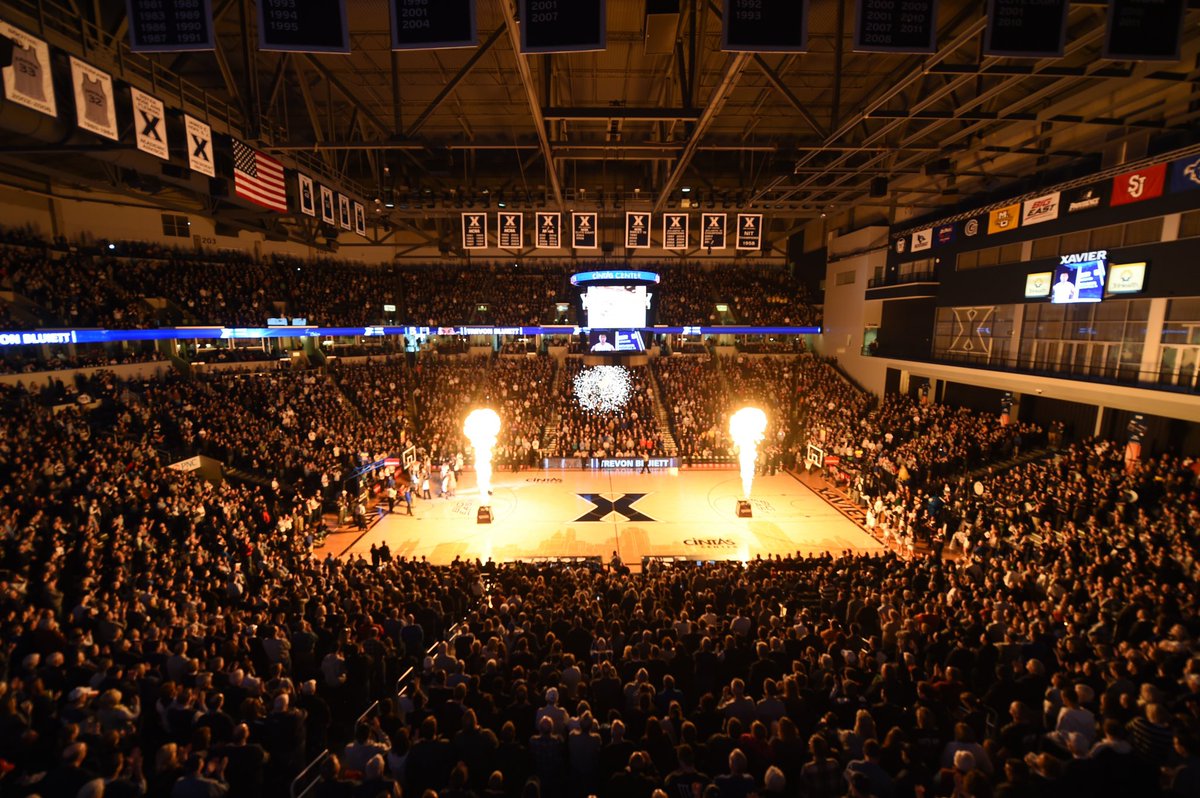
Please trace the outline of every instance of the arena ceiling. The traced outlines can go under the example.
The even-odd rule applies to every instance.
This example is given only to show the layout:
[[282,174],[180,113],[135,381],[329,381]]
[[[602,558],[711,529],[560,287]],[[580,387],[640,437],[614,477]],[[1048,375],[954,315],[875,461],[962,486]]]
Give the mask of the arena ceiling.
[[[252,0],[214,0],[219,46],[216,52],[152,56],[159,81],[193,84],[230,105],[231,130],[339,180],[369,201],[390,193],[397,207],[378,211],[399,225],[431,231],[465,207],[479,207],[502,195],[511,207],[679,208],[685,200],[702,208],[765,208],[777,235],[822,215],[856,209],[861,220],[953,211],[971,196],[1035,187],[1029,182],[1063,177],[1194,142],[1200,110],[1200,7],[1187,10],[1181,61],[1128,63],[1101,58],[1106,12],[1104,3],[1071,3],[1065,57],[1041,60],[982,56],[986,3],[942,0],[935,53],[927,57],[853,52],[854,0],[810,0],[809,53],[788,55],[721,52],[721,4],[715,0],[680,0],[681,13],[647,33],[645,0],[608,0],[607,49],[602,52],[522,56],[513,0],[478,0],[479,47],[455,50],[391,52],[387,0],[350,0],[351,55],[310,55],[257,51]],[[124,0],[3,1],[6,12],[73,17],[97,44],[117,49],[127,35]]]

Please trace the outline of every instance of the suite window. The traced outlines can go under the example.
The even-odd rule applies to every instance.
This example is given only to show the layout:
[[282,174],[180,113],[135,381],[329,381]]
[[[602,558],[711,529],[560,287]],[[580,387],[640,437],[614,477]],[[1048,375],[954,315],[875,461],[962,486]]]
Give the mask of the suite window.
[[1124,243],[1127,247],[1131,245],[1160,242],[1162,238],[1163,218],[1157,217],[1131,222],[1125,225],[1125,239]]
[[1060,236],[1051,236],[1037,239],[1032,242],[1032,259],[1039,259],[1056,258],[1060,253]]
[[1181,214],[1178,237],[1183,238],[1200,237],[1200,210],[1194,210]]
[[161,218],[162,222],[162,227],[164,236],[172,237],[187,238],[191,238],[190,223],[188,217],[180,215],[170,214],[162,214]]
[[1091,231],[1090,250],[1103,250],[1119,248],[1124,242],[1126,225],[1114,225],[1107,227],[1099,228]]
[[1017,263],[1022,261],[1023,244],[1020,242],[1013,242],[999,247],[999,264]]

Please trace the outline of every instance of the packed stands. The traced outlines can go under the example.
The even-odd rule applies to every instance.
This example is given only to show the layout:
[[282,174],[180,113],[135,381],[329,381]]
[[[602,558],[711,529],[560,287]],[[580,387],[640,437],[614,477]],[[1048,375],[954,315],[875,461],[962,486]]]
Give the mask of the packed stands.
[[635,367],[627,369],[631,384],[628,400],[618,412],[595,412],[581,408],[575,398],[574,378],[583,367],[581,360],[572,358],[566,361],[563,388],[558,398],[558,455],[565,457],[640,457],[644,452],[655,458],[667,454],[666,445],[655,412],[655,403],[650,385],[648,367]]
[[[7,794],[73,795],[99,778],[107,791],[169,796],[204,775],[236,795],[281,795],[306,762],[331,746],[316,783],[319,794],[404,790],[405,794],[621,795],[630,790],[743,789],[778,795],[1055,794],[1075,795],[1194,794],[1200,661],[1197,655],[1197,475],[1194,463],[1167,456],[1127,466],[1118,447],[1088,440],[1026,467],[983,476],[984,493],[955,494],[946,511],[967,529],[960,559],[821,556],[625,571],[549,565],[310,559],[315,516],[290,492],[245,483],[216,485],[165,468],[159,453],[169,437],[154,407],[173,402],[197,418],[207,411],[178,384],[124,384],[102,373],[78,384],[99,406],[54,411],[21,390],[3,390],[4,474],[3,514],[4,638],[3,758]],[[266,394],[230,379],[204,385],[251,403]],[[284,404],[322,395],[314,383],[300,382]],[[425,653],[459,621],[451,642]],[[355,724],[374,699],[386,701]],[[1043,499],[1028,501],[1032,481]]]
[[[367,265],[328,258],[302,258],[274,255],[259,260],[247,252],[165,246],[149,242],[127,241],[74,243],[44,241],[25,230],[0,231],[0,288],[11,290],[28,302],[27,311],[41,318],[20,320],[0,312],[0,325],[23,327],[62,326],[116,328],[183,325],[262,326],[272,317],[304,318],[310,325],[353,326],[390,322],[428,326],[449,324],[530,325],[559,321],[558,303],[575,304],[568,276],[589,264],[496,262]],[[782,267],[759,264],[663,264],[652,266],[662,274],[657,323],[670,325],[723,324],[818,326],[821,317],[798,282]],[[718,302],[730,306],[725,314],[716,311]],[[384,304],[397,306],[395,312],[384,312]]]

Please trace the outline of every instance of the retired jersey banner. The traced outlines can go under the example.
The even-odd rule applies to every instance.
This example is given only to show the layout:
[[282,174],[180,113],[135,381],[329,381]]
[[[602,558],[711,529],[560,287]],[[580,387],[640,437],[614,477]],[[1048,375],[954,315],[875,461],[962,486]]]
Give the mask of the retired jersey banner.
[[335,196],[333,190],[321,184],[320,188],[321,208],[321,218],[324,223],[337,226],[337,213],[335,205]]
[[165,105],[158,99],[135,88],[130,88],[131,95],[136,143],[138,149],[165,160],[170,159],[165,119]]
[[1195,155],[1171,162],[1170,187],[1171,192],[1182,192],[1200,189],[1200,155]]
[[119,140],[116,117],[113,83],[110,74],[72,56],[70,60],[71,66],[71,79],[77,116],[77,123],[80,128],[113,140]]
[[663,217],[663,236],[662,247],[667,250],[684,250],[688,247],[689,217],[687,213],[665,213]]
[[557,212],[536,212],[536,223],[535,247],[539,249],[554,249],[561,248],[561,214]]
[[50,56],[47,43],[5,22],[0,21],[0,35],[12,40],[11,64],[3,67],[2,73],[5,97],[11,101],[52,117],[58,117],[50,64]]
[[520,249],[523,245],[523,215],[519,212],[509,212],[503,211],[498,214],[498,229],[499,247],[509,249]]
[[1026,226],[1054,220],[1059,217],[1060,197],[1060,192],[1053,193],[1025,201],[1023,205],[1023,215],[1022,224]]
[[917,252],[927,250],[932,247],[933,231],[931,227],[926,229],[917,231],[912,235],[911,252]]
[[465,212],[462,216],[462,245],[465,250],[487,249],[487,213]]
[[353,230],[353,224],[350,198],[340,193],[338,195],[339,225],[343,230]]
[[1021,206],[1019,202],[1008,206],[991,211],[988,216],[988,234],[993,234],[1015,230],[1020,226],[1020,220]]
[[353,202],[354,229],[357,234],[365,238],[368,231],[366,231],[365,208],[360,202]]
[[598,248],[597,226],[597,213],[572,213],[572,247],[579,249],[593,249]]
[[649,212],[632,211],[626,213],[626,223],[625,246],[630,249],[643,249],[651,247],[650,232],[651,216]]
[[313,217],[317,216],[314,185],[312,178],[302,173],[297,173],[299,209],[303,214]]
[[723,213],[704,213],[702,217],[702,224],[701,247],[707,249],[725,249],[727,245],[727,215]]
[[758,250],[762,248],[762,234],[763,214],[738,214],[736,245],[736,250]]
[[1110,204],[1115,206],[1137,202],[1161,196],[1164,190],[1166,175],[1166,163],[1161,163],[1138,170],[1119,175],[1113,179],[1112,193]]
[[185,115],[184,119],[187,142],[188,162],[190,170],[215,178],[215,168],[212,153],[212,133],[209,125],[189,115]]

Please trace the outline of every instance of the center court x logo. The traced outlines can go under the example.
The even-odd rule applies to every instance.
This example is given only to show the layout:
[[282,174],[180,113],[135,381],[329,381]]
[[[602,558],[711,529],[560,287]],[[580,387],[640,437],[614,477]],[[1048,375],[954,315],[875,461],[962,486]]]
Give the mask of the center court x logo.
[[605,497],[598,494],[576,494],[594,505],[593,509],[576,520],[576,522],[598,522],[603,520],[614,512],[623,518],[618,520],[633,521],[646,521],[651,522],[655,521],[631,506],[648,494],[642,493],[627,493],[614,500]]

